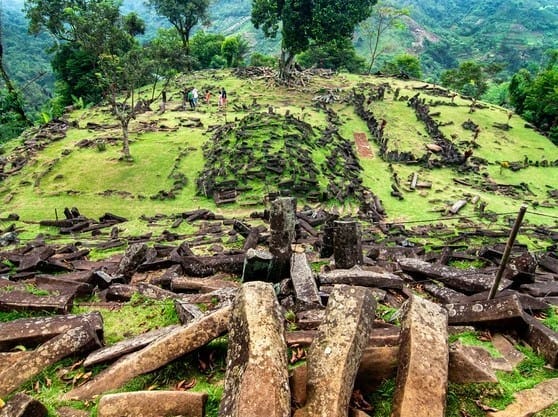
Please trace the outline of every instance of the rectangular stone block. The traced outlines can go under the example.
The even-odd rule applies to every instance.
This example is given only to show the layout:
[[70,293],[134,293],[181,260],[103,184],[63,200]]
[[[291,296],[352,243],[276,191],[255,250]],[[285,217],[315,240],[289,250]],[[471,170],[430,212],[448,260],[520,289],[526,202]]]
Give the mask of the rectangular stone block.
[[444,417],[445,413],[448,373],[449,351],[447,341],[447,313],[441,306],[417,296],[411,296],[402,309],[401,337],[399,355],[399,362],[392,411],[392,417]]

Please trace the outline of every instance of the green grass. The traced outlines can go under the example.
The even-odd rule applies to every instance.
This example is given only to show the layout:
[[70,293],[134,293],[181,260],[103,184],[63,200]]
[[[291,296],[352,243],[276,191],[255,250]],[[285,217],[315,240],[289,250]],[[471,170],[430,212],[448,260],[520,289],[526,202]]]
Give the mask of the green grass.
[[99,311],[103,318],[105,331],[104,336],[106,344],[110,345],[126,338],[141,334],[147,331],[178,323],[178,318],[174,306],[173,300],[169,300],[159,301],[146,298],[136,293],[129,302],[118,308],[114,309],[92,306],[85,306],[75,305],[71,312],[74,314],[83,314],[92,311]]
[[502,357],[501,353],[497,350],[491,342],[486,341],[479,339],[479,332],[464,332],[458,334],[449,336],[448,340],[450,344],[451,343],[458,341],[467,346],[477,346],[481,347],[485,349],[489,352],[492,357]]
[[543,321],[543,324],[553,330],[557,332],[558,332],[558,307],[554,306],[551,306],[553,307],[546,311],[546,317]]

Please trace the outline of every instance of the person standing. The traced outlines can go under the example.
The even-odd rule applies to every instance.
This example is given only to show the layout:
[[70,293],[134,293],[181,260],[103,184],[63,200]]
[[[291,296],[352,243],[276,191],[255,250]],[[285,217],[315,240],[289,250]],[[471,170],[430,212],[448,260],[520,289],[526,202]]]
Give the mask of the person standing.
[[220,91],[219,102],[219,107],[222,108],[226,108],[227,102],[227,95],[226,91],[224,87],[221,87]]

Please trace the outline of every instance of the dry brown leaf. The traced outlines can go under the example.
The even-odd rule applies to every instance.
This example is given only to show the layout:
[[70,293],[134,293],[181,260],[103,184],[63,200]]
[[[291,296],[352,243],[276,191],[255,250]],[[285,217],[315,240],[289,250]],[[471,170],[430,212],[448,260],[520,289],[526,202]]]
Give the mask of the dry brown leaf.
[[176,390],[183,391],[189,390],[195,386],[197,382],[195,378],[192,379],[188,381],[184,380],[183,380],[177,383],[175,387]]

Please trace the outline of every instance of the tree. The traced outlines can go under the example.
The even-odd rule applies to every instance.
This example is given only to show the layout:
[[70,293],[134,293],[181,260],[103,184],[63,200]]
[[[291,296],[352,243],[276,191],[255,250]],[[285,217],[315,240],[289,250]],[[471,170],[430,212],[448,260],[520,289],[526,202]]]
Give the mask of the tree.
[[137,102],[137,89],[146,82],[152,71],[148,61],[144,59],[144,51],[138,47],[131,50],[122,56],[113,55],[107,54],[101,55],[99,63],[99,71],[97,74],[99,81],[105,92],[105,96],[109,103],[113,114],[121,125],[123,146],[122,149],[122,159],[130,162],[133,160],[131,155],[129,143],[129,124],[131,120],[135,118],[138,111]]
[[101,55],[122,55],[133,48],[136,43],[134,36],[143,32],[145,26],[136,14],[124,16],[120,13],[121,1],[115,0],[26,0],[24,9],[29,22],[29,31],[36,34],[44,30],[48,31],[57,41],[53,47],[55,54],[52,64],[57,80],[57,93],[61,95],[62,105],[71,104],[74,97],[96,102],[101,98],[101,89],[97,84],[96,69]]
[[3,29],[2,11],[0,8],[0,74],[8,93],[3,97],[1,109],[3,113],[6,112],[15,113],[11,116],[12,120],[12,124],[22,125],[25,126],[31,124],[25,112],[22,99],[20,93],[16,88],[9,75],[6,70],[4,62],[3,35],[2,37]]
[[215,56],[221,55],[222,45],[225,40],[225,35],[208,33],[200,30],[192,37],[190,45],[191,47],[191,56],[196,59],[195,65],[200,69],[207,68],[211,68],[211,63]]
[[166,17],[169,21],[177,30],[182,42],[182,45],[187,55],[190,55],[190,34],[194,26],[199,23],[208,24],[209,20],[208,14],[209,0],[147,0],[147,4],[154,9],[158,15]]
[[478,99],[486,91],[488,86],[483,68],[480,64],[470,61],[462,62],[457,69],[451,69],[442,73],[440,81],[442,85],[460,92],[461,93]]
[[380,52],[379,48],[382,38],[386,31],[393,28],[399,29],[403,28],[402,17],[410,15],[410,10],[406,8],[397,8],[383,2],[379,2],[373,10],[372,14],[369,19],[368,19],[360,25],[363,33],[368,40],[368,46],[370,54],[370,60],[368,68],[368,74],[371,73],[377,57]]
[[408,54],[400,54],[395,57],[393,61],[385,62],[381,70],[385,74],[396,76],[400,76],[402,75],[410,78],[419,79],[421,78],[422,73],[419,59],[415,56]]
[[227,61],[227,67],[234,67],[242,65],[244,61],[244,57],[248,51],[248,45],[246,41],[239,35],[231,37],[227,37],[223,42],[221,46],[221,54]]
[[275,37],[281,27],[282,38],[279,74],[284,81],[290,77],[296,55],[307,50],[310,44],[319,45],[338,39],[351,37],[356,25],[368,17],[376,0],[253,0],[251,18],[254,25],[257,29],[261,28],[266,37]]

